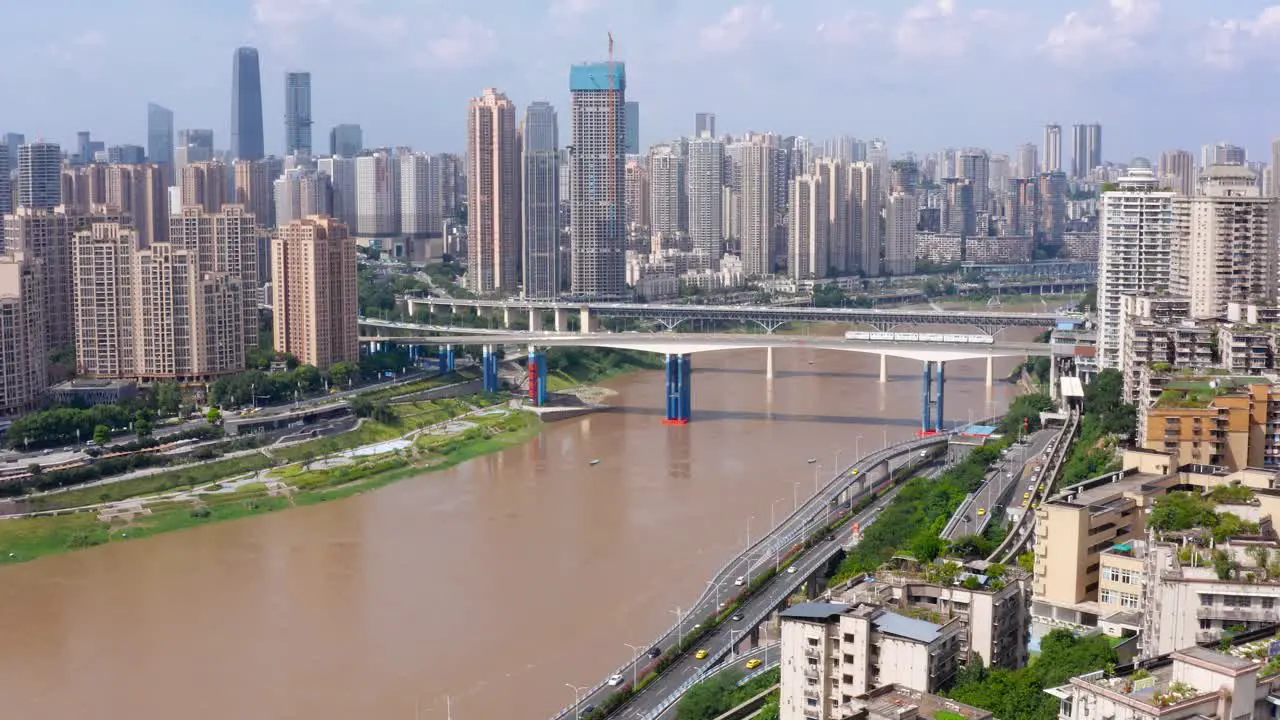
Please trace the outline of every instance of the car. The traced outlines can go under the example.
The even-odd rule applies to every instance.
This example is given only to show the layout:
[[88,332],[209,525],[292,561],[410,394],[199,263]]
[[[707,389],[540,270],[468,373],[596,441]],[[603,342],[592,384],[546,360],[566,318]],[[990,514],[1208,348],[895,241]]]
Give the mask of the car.
[[1013,473],[1011,472],[1006,472],[1006,478],[1013,478]]
[[650,658],[658,658],[661,654],[661,650],[659,646],[654,646],[648,649],[648,654]]
[[608,686],[616,686],[622,684],[623,680],[623,676],[620,674],[613,674],[608,680]]
[[734,581],[734,586],[741,586],[745,584],[745,578],[742,576],[738,576]]
[[979,508],[977,511],[977,515],[979,516],[983,516],[987,513],[985,508]]
[[785,571],[789,574],[793,574],[797,572],[795,566],[788,566],[787,570]]
[[707,658],[709,653],[706,649],[699,649],[695,654],[695,659],[701,660]]
[[1024,500],[1028,499],[1032,496],[1030,492],[1024,492],[1023,497]]
[[742,620],[744,616],[741,613],[737,613],[732,616],[732,620],[736,622],[737,622]]
[[590,715],[595,709],[594,705],[586,705],[582,710],[583,715]]
[[1027,507],[1029,504],[1029,500],[1025,499],[1024,499],[1022,503],[1023,508],[1024,507]]
[[748,669],[754,669],[760,666],[763,662],[758,658],[753,658],[746,663],[745,667]]

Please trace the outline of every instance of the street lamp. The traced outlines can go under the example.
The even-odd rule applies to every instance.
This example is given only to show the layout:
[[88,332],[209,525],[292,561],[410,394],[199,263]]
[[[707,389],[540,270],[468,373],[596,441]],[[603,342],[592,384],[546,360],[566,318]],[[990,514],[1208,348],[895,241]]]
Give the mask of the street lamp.
[[638,660],[642,646],[638,647],[630,644],[631,643],[623,643],[635,653],[632,663],[633,665],[633,681],[632,688],[634,689],[638,681]]
[[683,618],[681,609],[678,605],[674,610],[670,611],[675,613],[677,617],[677,631],[678,635],[677,648],[682,644],[682,630]]
[[861,457],[860,452],[860,441],[863,437],[862,434],[858,434],[855,439],[855,456],[859,459]]
[[777,502],[786,500],[784,498],[780,498],[775,500],[771,503],[771,528],[776,529],[775,512]]
[[793,485],[793,512],[798,510],[798,493],[799,481],[795,481]]
[[565,683],[565,685],[573,690],[575,695],[574,707],[575,709],[575,717],[581,719],[580,694],[581,691],[589,690],[589,687],[584,687],[580,688],[569,683]]
[[710,581],[706,581],[709,588],[714,585],[715,591],[715,609],[719,611],[720,603],[719,599],[722,583],[718,583],[713,580],[708,580]]

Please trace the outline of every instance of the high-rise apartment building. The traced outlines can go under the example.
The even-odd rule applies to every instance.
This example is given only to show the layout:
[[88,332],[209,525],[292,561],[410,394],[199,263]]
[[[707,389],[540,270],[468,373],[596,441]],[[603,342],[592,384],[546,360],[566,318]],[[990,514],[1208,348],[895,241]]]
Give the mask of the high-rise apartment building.
[[269,165],[266,160],[249,161],[236,159],[233,163],[234,183],[234,202],[245,207],[255,218],[260,227],[272,227],[274,210],[272,194],[274,178],[271,174]]
[[885,208],[884,270],[887,275],[908,275],[915,272],[917,244],[917,225],[919,218],[918,202],[914,194],[894,193],[888,197]]
[[852,244],[853,254],[849,269],[859,271],[865,277],[879,276],[882,271],[882,241],[880,221],[880,179],[873,164],[864,161],[851,164],[848,169],[848,188],[850,199],[850,219],[853,230]]
[[715,130],[716,116],[714,112],[699,112],[695,114],[695,128],[694,137],[696,138],[704,136],[704,134],[714,138],[716,134]]
[[793,280],[801,280],[823,278],[827,276],[829,265],[828,233],[830,228],[828,203],[830,195],[824,180],[826,174],[800,175],[790,182],[789,240],[788,271]]
[[1069,187],[1066,175],[1063,171],[1040,174],[1037,193],[1039,200],[1039,230],[1045,241],[1051,244],[1059,244],[1063,242],[1066,226],[1066,204]]
[[8,161],[7,172],[11,174],[17,170],[18,166],[19,148],[26,143],[24,134],[18,133],[5,133],[3,137],[3,143],[8,149]]
[[699,263],[714,269],[718,264],[724,247],[723,212],[723,197],[725,153],[724,143],[716,139],[709,131],[694,138],[689,142],[686,173],[688,212],[688,230],[692,251],[703,259]]
[[1062,147],[1061,126],[1057,124],[1049,124],[1044,127],[1043,173],[1054,173],[1062,171],[1061,151]]
[[309,72],[288,72],[285,76],[285,139],[286,155],[293,155],[297,154],[312,155],[311,75]]
[[942,183],[943,187],[940,212],[940,228],[943,233],[971,236],[976,232],[976,203],[974,199],[977,194],[976,184],[968,178],[945,178]]
[[227,164],[217,161],[188,163],[183,167],[180,182],[182,208],[197,207],[211,213],[217,213],[227,201],[227,194],[230,182]]
[[686,175],[685,156],[670,145],[656,145],[651,148],[648,159],[650,229],[652,235],[660,237],[671,243],[685,230],[681,223],[686,205]]
[[[168,172],[166,166],[151,163],[138,165],[108,165],[103,168],[104,202],[107,207],[119,212],[126,223],[136,231],[139,244],[143,247],[167,239],[169,216],[169,198],[167,180]],[[84,208],[85,213],[97,208]]]
[[9,170],[11,151],[16,158],[16,149],[12,150],[7,144],[0,144],[0,217],[13,211],[13,194],[10,180],[11,174]]
[[477,294],[516,290],[519,282],[520,201],[519,158],[514,103],[494,88],[486,88],[482,96],[472,99],[468,114],[468,282],[469,289]]
[[36,142],[20,146],[18,153],[18,190],[17,205],[34,210],[51,209],[61,204],[61,175],[62,159],[60,146],[54,143]]
[[1241,165],[1209,166],[1199,180],[1199,192],[1192,197],[1178,197],[1172,205],[1175,234],[1170,253],[1171,293],[1191,298],[1191,316],[1196,319],[1224,318],[1229,302],[1244,305],[1265,305],[1273,303],[1277,290],[1277,199],[1263,196],[1256,186],[1256,173]]
[[330,131],[330,155],[352,158],[360,154],[363,150],[363,138],[361,125],[355,124],[339,124]]
[[294,168],[287,171],[273,183],[274,208],[275,226],[280,226],[315,215],[332,216],[330,175],[305,168]]
[[356,159],[351,157],[334,156],[317,160],[317,171],[327,177],[331,190],[331,215],[349,228],[357,227],[357,200]]
[[1194,157],[1190,152],[1183,150],[1173,150],[1162,153],[1157,172],[1158,180],[1162,188],[1167,188],[1172,190],[1180,196],[1189,197],[1195,193],[1196,177],[1196,167]]
[[640,106],[638,101],[627,101],[625,104],[625,125],[626,129],[625,138],[625,149],[627,154],[632,155],[636,155],[640,153],[640,142],[639,138],[640,122]]
[[340,362],[355,362],[359,360],[357,317],[358,311],[356,244],[344,225],[331,218],[315,216],[292,221],[277,228],[272,239],[274,340],[275,350],[292,354],[301,362],[323,369]]
[[71,211],[80,212],[88,212],[94,207],[106,204],[106,166],[102,164],[93,164],[89,165],[68,165],[62,170],[60,195],[61,205]]
[[1008,181],[1008,189],[1004,197],[1005,208],[1004,215],[1007,222],[1008,234],[1029,237],[1035,236],[1038,225],[1039,198],[1038,193],[1038,180],[1034,177],[1014,178]]
[[624,197],[625,169],[625,95],[626,85],[625,62],[577,64],[570,69],[572,143],[570,186],[572,295],[587,298],[621,298],[627,294],[625,263],[626,242]]
[[397,161],[387,152],[380,151],[363,155],[355,159],[356,234],[365,237],[383,237],[398,234],[400,227],[400,184]]
[[651,199],[650,177],[648,167],[647,158],[628,158],[624,172],[624,194],[626,210],[626,220],[629,227],[649,228],[652,220],[650,203]]
[[560,254],[560,176],[557,113],[550,103],[536,100],[527,107],[521,129],[521,190],[522,287],[525,298],[550,299],[559,295],[563,275]]
[[167,108],[154,103],[149,103],[147,110],[147,161],[154,163],[172,165],[175,146],[173,112]]
[[846,164],[842,159],[833,157],[821,157],[814,160],[811,173],[820,179],[821,189],[826,196],[820,204],[825,213],[826,258],[817,258],[815,262],[826,266],[818,277],[824,277],[832,273],[843,274],[850,271],[852,230]]
[[1213,145],[1206,145],[1202,147],[1201,158],[1201,167],[1206,168],[1216,165],[1244,165],[1247,160],[1247,154],[1245,148],[1226,142],[1220,142]]
[[245,296],[239,304],[243,313],[243,335],[241,344],[245,352],[258,347],[257,309],[259,274],[258,262],[259,252],[256,219],[241,205],[227,204],[214,214],[199,208],[184,207],[181,213],[171,217],[169,242],[173,247],[197,252],[200,272],[225,274],[238,281],[239,292]]
[[77,371],[82,376],[113,378],[135,376],[136,356],[142,330],[137,324],[133,282],[135,254],[142,248],[135,232],[119,224],[96,223],[72,236],[71,259],[74,293],[75,338]]
[[464,171],[466,163],[465,158],[452,153],[440,153],[433,157],[433,167],[438,177],[439,193],[439,214],[443,221],[457,220],[461,209],[466,201],[467,183]]
[[1100,154],[1100,149],[1097,145],[1101,138],[1101,129],[1099,125],[1092,125],[1076,123],[1072,128],[1072,152],[1071,179],[1076,180],[1087,179],[1094,167],[1095,151]]
[[744,273],[749,276],[758,276],[771,274],[774,268],[774,234],[778,219],[776,211],[775,188],[778,179],[776,171],[778,159],[778,150],[763,138],[756,137],[741,147],[741,188],[740,192],[741,214],[741,253]]
[[1271,142],[1271,163],[1269,168],[1271,172],[1270,195],[1274,197],[1280,197],[1280,175],[1276,175],[1280,172],[1280,137]]
[[1171,269],[1170,253],[1175,241],[1174,192],[1159,190],[1156,178],[1148,161],[1139,157],[1131,163],[1128,174],[1120,178],[1116,189],[1102,194],[1100,218],[1100,249],[1097,292],[1099,319],[1098,339],[1100,368],[1117,368],[1120,362],[1121,295],[1155,294],[1168,289]]
[[964,149],[957,157],[957,171],[959,177],[969,180],[972,188],[972,206],[974,212],[988,212],[988,206],[990,175],[990,158],[985,150],[977,149]]
[[40,262],[22,252],[9,251],[0,253],[0,337],[5,339],[0,345],[0,417],[11,417],[36,409],[40,398],[48,385],[45,328],[45,294],[41,285]]
[[1021,178],[1032,178],[1037,176],[1039,172],[1038,157],[1038,151],[1036,146],[1032,142],[1019,145],[1015,160],[1013,169],[1014,177]]
[[400,172],[401,232],[411,237],[423,238],[434,235],[439,236],[442,232],[442,220],[439,214],[439,192],[438,175],[433,167],[433,156],[423,153],[404,153],[399,158]]
[[260,72],[258,51],[251,47],[239,47],[235,52],[233,59],[232,99],[231,108],[231,159],[246,160],[259,160],[265,157]]

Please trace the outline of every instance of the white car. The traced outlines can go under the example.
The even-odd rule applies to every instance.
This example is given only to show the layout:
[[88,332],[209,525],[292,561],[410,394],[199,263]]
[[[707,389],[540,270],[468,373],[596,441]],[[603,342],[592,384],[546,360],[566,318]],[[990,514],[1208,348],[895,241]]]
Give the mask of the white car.
[[733,584],[736,586],[741,586],[745,584],[745,580],[743,576],[740,576],[735,579]]
[[795,566],[789,566],[786,571],[789,574],[793,574],[797,571],[796,570]]
[[620,674],[613,674],[608,680],[608,686],[616,686],[620,685],[623,681],[623,676]]

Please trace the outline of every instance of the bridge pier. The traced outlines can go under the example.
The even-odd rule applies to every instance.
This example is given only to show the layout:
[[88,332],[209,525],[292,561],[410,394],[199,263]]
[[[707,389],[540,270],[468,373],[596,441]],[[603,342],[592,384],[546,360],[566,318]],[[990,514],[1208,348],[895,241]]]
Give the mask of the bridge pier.
[[666,415],[663,423],[670,425],[684,425],[689,423],[691,418],[690,406],[691,400],[691,354],[666,354]]
[[588,305],[583,305],[580,309],[580,325],[579,332],[583,334],[589,334],[599,331],[598,323],[598,319],[593,316]]
[[[945,361],[925,361],[922,382],[922,421],[920,435],[927,435],[943,432],[944,428]],[[934,366],[936,363],[936,392],[933,387]]]
[[921,434],[929,433],[932,429],[931,415],[932,403],[931,393],[932,377],[932,361],[925,361],[924,365],[922,381],[922,417]]
[[936,380],[937,389],[936,396],[936,431],[940,433],[944,431],[944,398],[945,376],[945,361],[937,361]]
[[880,357],[880,370],[879,383],[887,383],[888,379],[887,366],[887,355],[881,352]]
[[529,382],[529,397],[535,406],[542,407],[547,403],[547,369],[546,354],[531,346],[529,349],[527,366]]
[[986,359],[986,387],[990,388],[993,387],[993,377],[994,373],[993,368],[993,356],[988,355]]
[[537,308],[531,307],[528,312],[528,320],[529,330],[532,332],[541,332],[543,329],[543,320],[542,311]]
[[569,313],[568,309],[557,307],[554,311],[555,332],[560,333],[568,331],[568,327]]
[[1060,399],[1057,365],[1057,359],[1051,355],[1050,358],[1050,373],[1049,382],[1050,386],[1049,390],[1051,399],[1056,401]]
[[503,314],[503,325],[504,329],[511,329],[511,307],[504,305],[502,310]]
[[774,379],[775,375],[774,362],[774,348],[768,347],[766,350],[766,379]]
[[438,350],[439,373],[446,374],[454,372],[456,369],[455,351],[452,345],[444,345]]
[[483,345],[483,352],[482,366],[483,370],[483,380],[482,384],[484,392],[499,392],[498,367],[498,357],[495,346],[489,345]]

